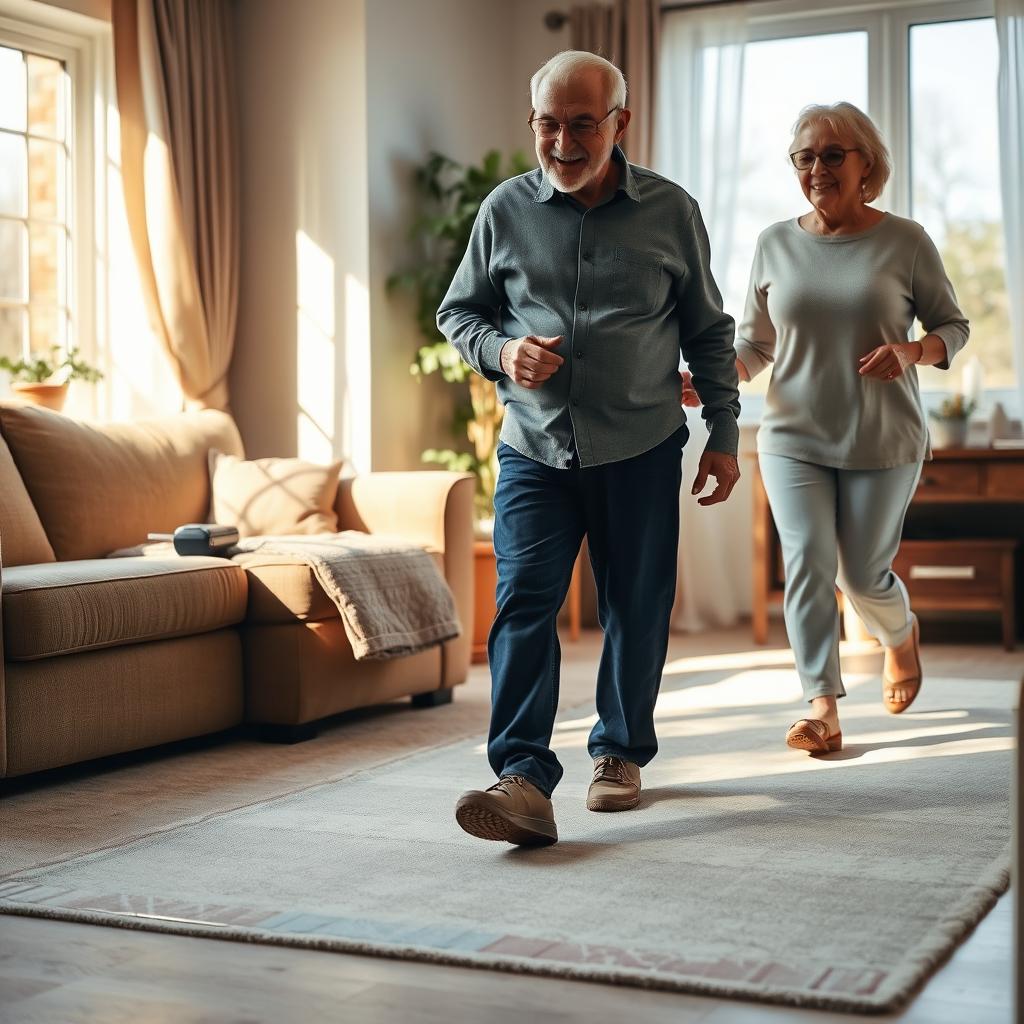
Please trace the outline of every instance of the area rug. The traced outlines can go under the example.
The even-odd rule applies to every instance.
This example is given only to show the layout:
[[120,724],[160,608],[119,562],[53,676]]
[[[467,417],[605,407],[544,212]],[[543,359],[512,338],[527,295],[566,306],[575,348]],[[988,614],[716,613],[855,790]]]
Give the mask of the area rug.
[[663,692],[658,709],[661,752],[644,773],[644,797],[637,811],[598,815],[583,808],[590,767],[585,745],[593,714],[571,711],[560,718],[554,742],[567,773],[554,798],[560,843],[532,851],[473,839],[455,825],[452,805],[462,789],[490,783],[482,738],[461,741],[255,805],[220,813],[112,848],[10,876],[0,882],[0,911],[214,937],[425,960],[873,1014],[900,1006],[990,908],[1008,885],[1014,681],[929,678],[913,710],[896,719],[882,711],[878,676],[848,676],[843,711],[845,750],[816,760],[783,747],[784,730],[797,715],[791,670],[707,672]]

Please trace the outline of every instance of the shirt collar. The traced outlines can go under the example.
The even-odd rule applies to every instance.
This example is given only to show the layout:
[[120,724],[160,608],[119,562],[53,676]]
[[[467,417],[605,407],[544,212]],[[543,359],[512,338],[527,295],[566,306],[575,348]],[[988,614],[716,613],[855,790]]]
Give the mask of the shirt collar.
[[[631,200],[640,203],[640,193],[630,165],[620,147],[615,144],[612,154],[612,159],[618,163],[621,171],[619,183],[616,191],[624,192]],[[556,193],[546,173],[542,169],[540,182],[535,198],[535,202],[541,203],[549,201]]]

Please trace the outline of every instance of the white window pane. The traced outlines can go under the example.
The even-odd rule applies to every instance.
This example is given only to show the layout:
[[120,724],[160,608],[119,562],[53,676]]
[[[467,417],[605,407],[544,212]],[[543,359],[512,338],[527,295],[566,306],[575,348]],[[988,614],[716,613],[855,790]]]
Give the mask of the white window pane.
[[26,126],[26,68],[22,53],[18,50],[0,47],[0,127],[24,132]]
[[66,304],[68,296],[67,273],[68,236],[64,228],[32,223],[29,227],[29,292],[31,301],[57,305]]
[[66,222],[67,218],[66,202],[68,173],[66,152],[63,144],[30,138],[28,145],[30,193],[29,200],[29,217]]
[[63,351],[67,346],[67,321],[63,311],[54,306],[44,305],[32,305],[29,311],[29,347],[32,354],[50,357],[54,346],[58,347]]
[[65,112],[66,104],[65,73],[61,61],[26,53],[26,64],[28,79],[27,99],[28,115],[28,131],[33,134],[64,141],[66,122]]
[[10,308],[0,307],[0,354],[14,360],[22,358],[24,351],[24,345],[27,334],[28,321],[27,312],[24,308]]
[[[801,109],[810,103],[832,103],[845,100],[867,111],[868,33],[858,31],[753,42],[746,44],[741,124],[740,176],[735,213],[734,240],[724,280],[720,281],[726,310],[741,320],[757,236],[773,222],[798,216],[810,209],[788,158],[792,127]],[[764,392],[770,375],[764,373],[744,389]]]
[[26,142],[24,137],[0,132],[0,215],[23,217],[27,215],[27,169]]
[[[1008,302],[1005,284],[996,100],[998,53],[994,22],[991,18],[913,26],[910,34],[911,152],[912,216],[922,223],[937,245],[964,312],[971,322],[971,338],[967,352],[976,354],[983,363],[986,387],[1011,387],[1015,385],[1011,353]],[[923,387],[959,391],[961,375],[926,367],[919,370]]]
[[27,249],[28,234],[25,225],[19,222],[0,220],[0,299],[23,302],[28,300]]

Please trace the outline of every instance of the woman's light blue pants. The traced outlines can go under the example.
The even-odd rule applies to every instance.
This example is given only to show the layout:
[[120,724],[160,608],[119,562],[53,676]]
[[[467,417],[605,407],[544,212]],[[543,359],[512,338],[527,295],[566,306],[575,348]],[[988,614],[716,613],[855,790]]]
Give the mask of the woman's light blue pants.
[[907,638],[912,628],[909,599],[905,586],[892,570],[892,562],[898,550],[904,519],[921,471],[921,462],[879,470],[847,470],[819,465],[780,455],[759,454],[760,470],[781,543],[785,572],[784,616],[805,698],[845,695],[839,666],[839,616],[835,593],[836,582],[868,629],[885,646],[897,646]]

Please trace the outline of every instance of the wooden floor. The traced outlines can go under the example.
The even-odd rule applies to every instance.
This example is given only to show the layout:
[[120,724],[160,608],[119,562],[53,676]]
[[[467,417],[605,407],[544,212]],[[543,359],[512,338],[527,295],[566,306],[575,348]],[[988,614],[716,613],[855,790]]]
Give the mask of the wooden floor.
[[[443,1024],[484,1021],[488,1024],[551,1024],[570,1021],[729,1024],[797,1021],[801,1024],[878,1019],[913,1024],[1007,1024],[1012,1021],[1012,903],[1007,894],[901,1014],[871,1018],[481,970],[197,938],[0,915],[0,1024],[72,1024],[82,1022],[139,1024],[209,1022],[299,1022],[338,1021]],[[965,676],[993,675],[1006,678],[1007,656],[995,648],[929,646],[926,669],[945,675],[955,665]],[[740,649],[749,634],[737,630],[734,637],[714,637],[714,648]]]

